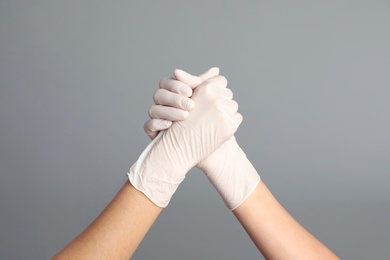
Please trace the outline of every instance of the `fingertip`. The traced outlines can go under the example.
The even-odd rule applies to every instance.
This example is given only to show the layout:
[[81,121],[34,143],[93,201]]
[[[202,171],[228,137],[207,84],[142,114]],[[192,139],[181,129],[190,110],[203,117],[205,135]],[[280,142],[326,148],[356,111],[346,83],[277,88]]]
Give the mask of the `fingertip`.
[[160,123],[161,126],[165,128],[164,129],[168,128],[172,125],[172,121],[166,120],[162,120]]
[[202,80],[203,81],[204,81],[219,75],[219,68],[217,67],[213,67],[211,68],[199,76]]
[[155,132],[151,133],[147,133],[147,134],[152,141],[157,135],[157,133]]
[[144,126],[144,130],[147,135],[153,140],[156,135],[156,130],[155,132],[152,128],[152,122],[154,121],[150,120],[147,120],[149,121],[145,122]]
[[191,110],[194,106],[194,101],[192,99],[188,98],[183,98],[182,100],[181,98],[180,104],[183,109],[187,110]]
[[179,90],[180,94],[186,97],[191,97],[193,93],[192,88],[190,86],[186,85],[182,87]]
[[193,109],[195,106],[195,104],[193,100],[189,99],[187,107],[189,110]]
[[179,79],[187,76],[190,76],[190,74],[181,69],[174,69],[174,75],[176,79],[181,80]]
[[176,79],[178,74],[179,76],[183,71],[180,69],[176,69],[178,68],[174,69],[173,74],[175,77]]
[[220,71],[221,70],[217,67],[213,67],[209,69],[209,73],[213,75],[219,75]]
[[148,136],[149,136],[153,139],[160,131],[165,130],[171,126],[172,125],[172,121],[159,119],[151,119],[147,121],[146,121],[144,125],[144,130]]
[[236,119],[239,127],[239,124],[240,126],[243,121],[243,117],[240,113],[236,113]]
[[180,69],[175,69],[174,71],[174,75],[176,79],[186,84],[192,89],[199,85],[202,81],[199,77],[192,75],[191,74]]

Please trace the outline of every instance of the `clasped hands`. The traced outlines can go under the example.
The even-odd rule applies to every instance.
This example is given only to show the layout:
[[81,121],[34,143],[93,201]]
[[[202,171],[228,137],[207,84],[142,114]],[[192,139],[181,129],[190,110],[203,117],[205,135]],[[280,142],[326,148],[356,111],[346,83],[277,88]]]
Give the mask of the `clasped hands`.
[[127,176],[134,187],[142,192],[159,207],[166,207],[178,186],[184,179],[186,174],[192,167],[196,166],[202,169],[212,184],[218,191],[228,208],[232,210],[239,206],[251,193],[260,181],[260,177],[236,141],[233,135],[242,121],[242,116],[237,112],[238,108],[237,102],[233,100],[233,92],[227,88],[227,81],[225,77],[219,75],[219,68],[212,68],[200,76],[194,76],[181,70],[174,70],[174,77],[166,77],[160,81],[160,88],[154,94],[154,104],[149,111],[150,120],[145,123],[144,130],[153,140],[130,169]]
[[227,80],[219,74],[219,69],[213,68],[198,77],[176,69],[173,77],[167,77],[160,81],[160,88],[154,95],[155,104],[149,110],[150,118],[143,127],[152,140],[128,172],[129,181],[132,185],[126,183],[112,201],[92,224],[52,259],[129,259],[162,209],[167,206],[172,196],[188,171],[195,166],[201,168],[219,193],[229,209],[234,210],[234,214],[266,259],[339,259],[336,255],[294,220],[278,202],[264,184],[260,183],[260,177],[233,137],[243,118],[237,111],[239,106],[233,99],[233,94],[227,87]]

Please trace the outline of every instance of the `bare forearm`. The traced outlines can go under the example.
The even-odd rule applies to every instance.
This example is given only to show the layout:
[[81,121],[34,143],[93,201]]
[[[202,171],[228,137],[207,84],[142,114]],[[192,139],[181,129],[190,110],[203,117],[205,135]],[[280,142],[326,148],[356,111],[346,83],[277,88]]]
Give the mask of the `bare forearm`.
[[127,181],[112,201],[96,219],[91,225],[87,227],[84,231],[57,254],[53,259],[129,259],[163,208],[158,207],[153,203],[143,194],[132,186],[128,181]]
[[300,225],[279,203],[268,189],[261,181],[252,194],[236,209],[233,212],[245,229],[255,244],[264,256],[268,259],[339,259],[336,255],[323,244]]

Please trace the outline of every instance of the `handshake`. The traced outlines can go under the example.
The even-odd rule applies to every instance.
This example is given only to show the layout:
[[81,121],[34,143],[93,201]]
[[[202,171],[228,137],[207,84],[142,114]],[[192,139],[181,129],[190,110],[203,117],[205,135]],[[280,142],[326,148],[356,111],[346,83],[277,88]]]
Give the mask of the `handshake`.
[[219,68],[212,68],[200,76],[194,76],[181,70],[174,70],[174,77],[166,77],[160,81],[160,89],[154,93],[154,104],[149,111],[150,120],[145,123],[144,127],[145,131],[152,140],[131,168],[127,174],[132,185],[147,196],[153,203],[160,207],[165,208],[179,185],[184,179],[186,174],[192,167],[197,166],[203,171],[221,196],[229,209],[234,210],[252,193],[260,181],[260,177],[234,138],[234,134],[242,121],[242,116],[237,112],[238,108],[237,102],[233,100],[233,92],[227,88],[227,80],[219,74]]

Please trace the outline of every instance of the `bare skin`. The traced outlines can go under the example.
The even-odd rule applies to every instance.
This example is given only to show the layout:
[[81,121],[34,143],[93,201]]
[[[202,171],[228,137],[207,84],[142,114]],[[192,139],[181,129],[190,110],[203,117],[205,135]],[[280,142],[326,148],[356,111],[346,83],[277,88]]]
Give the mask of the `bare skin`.
[[142,193],[133,187],[130,182],[126,182],[111,202],[95,220],[78,236],[53,257],[52,260],[69,259],[129,259],[133,254],[140,243],[162,210],[163,209],[157,206]]
[[[286,211],[274,197],[263,182],[260,182],[251,195],[237,208],[233,212],[261,253],[268,259],[339,259],[334,253],[305,229]],[[187,116],[182,112],[191,110],[182,105],[190,96],[189,89],[194,89],[200,82],[220,71],[218,70],[211,73],[207,73],[197,76],[175,71],[175,78],[166,78],[160,82],[160,88],[156,93],[154,98],[155,102],[153,113],[150,113],[151,120],[146,122],[144,128],[146,133],[153,139],[156,134],[160,131],[168,128],[171,121],[177,121],[182,120]],[[162,120],[168,122],[167,126],[159,124]],[[160,106],[164,107],[164,110],[157,108]],[[160,95],[163,90],[165,95]]]
[[[127,181],[111,202],[95,220],[78,236],[52,258],[56,260],[61,259],[129,259],[132,255],[162,210],[162,208],[158,207],[141,192],[135,188]],[[233,211],[235,215],[261,253],[268,259],[339,259],[335,254],[299,224],[279,203],[262,181],[244,202]],[[183,90],[181,85],[173,78],[167,78],[160,83],[160,88],[175,93],[175,97],[164,100],[158,100],[159,105],[170,106],[175,109],[175,114],[165,109],[164,114],[170,114],[171,118],[167,119],[164,115],[158,114],[159,109],[155,109],[151,115],[152,119],[145,124],[145,130],[152,139],[160,131],[169,128],[171,121],[184,120],[187,115],[182,111],[187,109],[177,95],[190,96],[189,89]],[[193,88],[208,75],[200,77],[188,79]],[[164,118],[168,120],[163,123]]]
[[233,212],[236,217],[242,225],[254,243],[266,259],[339,259],[335,254],[305,229],[286,211],[274,197],[263,182],[260,182],[252,194],[237,208]]

